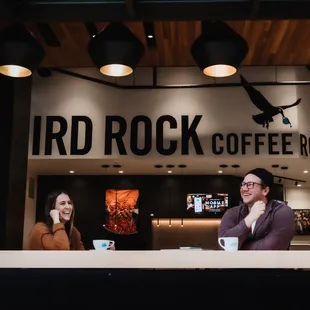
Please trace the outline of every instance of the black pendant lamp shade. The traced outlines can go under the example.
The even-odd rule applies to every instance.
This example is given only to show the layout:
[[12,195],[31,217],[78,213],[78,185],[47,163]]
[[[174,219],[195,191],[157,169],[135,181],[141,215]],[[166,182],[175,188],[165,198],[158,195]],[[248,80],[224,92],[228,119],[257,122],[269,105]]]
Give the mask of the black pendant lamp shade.
[[13,24],[1,30],[0,35],[0,73],[12,77],[29,77],[35,69],[39,66],[44,57],[44,49],[23,24]]
[[246,41],[237,33],[225,23],[221,21],[206,21],[202,23],[202,33],[195,41],[192,46],[191,51],[192,56],[197,65],[200,67],[204,74],[213,77],[226,77],[234,74],[248,53],[248,46]]
[[112,23],[99,33],[90,41],[88,49],[91,58],[95,66],[100,69],[100,72],[105,75],[117,77],[124,76],[131,74],[136,67],[143,56],[145,51],[144,46],[126,26],[121,23]]

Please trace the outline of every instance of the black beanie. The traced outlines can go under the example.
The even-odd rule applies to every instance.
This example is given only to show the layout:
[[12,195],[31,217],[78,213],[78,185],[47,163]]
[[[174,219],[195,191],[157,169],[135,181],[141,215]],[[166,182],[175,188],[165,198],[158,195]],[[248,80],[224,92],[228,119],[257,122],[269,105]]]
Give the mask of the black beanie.
[[255,175],[261,179],[263,184],[269,187],[271,187],[273,183],[273,174],[266,170],[267,169],[261,168],[255,168],[247,173],[246,175],[251,174]]

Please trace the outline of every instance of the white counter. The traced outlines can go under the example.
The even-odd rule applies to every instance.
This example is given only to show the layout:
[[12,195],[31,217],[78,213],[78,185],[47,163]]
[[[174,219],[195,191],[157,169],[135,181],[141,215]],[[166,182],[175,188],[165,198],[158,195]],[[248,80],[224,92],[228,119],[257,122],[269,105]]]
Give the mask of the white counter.
[[297,268],[310,268],[310,251],[249,251],[229,252],[219,251],[166,250],[162,251],[0,251],[0,268],[139,268],[143,269],[148,268],[166,269],[219,268]]

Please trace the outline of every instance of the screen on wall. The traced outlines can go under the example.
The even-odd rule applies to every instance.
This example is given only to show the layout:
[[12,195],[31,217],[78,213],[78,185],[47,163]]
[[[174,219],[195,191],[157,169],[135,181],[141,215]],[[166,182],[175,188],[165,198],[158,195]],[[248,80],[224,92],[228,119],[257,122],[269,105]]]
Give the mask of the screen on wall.
[[205,215],[213,213],[214,214],[224,214],[228,207],[228,193],[188,193],[187,196],[187,211],[196,215]]
[[120,190],[114,189],[107,189],[106,192],[105,202],[106,214],[105,224],[104,227],[109,231],[113,233],[119,234],[126,235],[137,233],[137,227],[139,211],[138,204],[139,190],[135,189]]
[[295,234],[302,235],[310,235],[310,210],[308,209],[293,209],[294,214],[295,230]]

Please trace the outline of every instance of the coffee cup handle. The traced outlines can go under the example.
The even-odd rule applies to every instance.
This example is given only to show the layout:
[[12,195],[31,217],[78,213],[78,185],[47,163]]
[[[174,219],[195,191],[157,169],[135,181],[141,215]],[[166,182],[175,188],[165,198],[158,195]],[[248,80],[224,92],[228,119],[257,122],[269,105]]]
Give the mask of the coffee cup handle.
[[113,245],[114,247],[115,241],[110,241],[110,243],[108,247],[109,248],[111,248]]
[[[225,250],[225,244],[223,245],[221,241],[222,241],[225,239],[223,238],[219,238],[218,241],[218,243],[221,247],[222,248]],[[224,242],[225,242],[226,241],[224,241]]]

